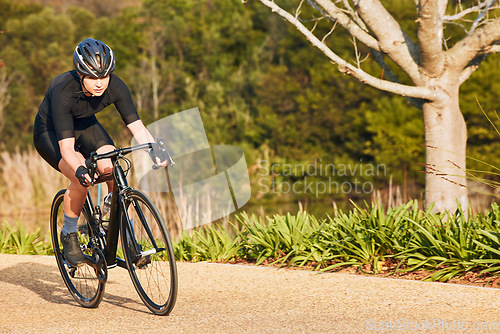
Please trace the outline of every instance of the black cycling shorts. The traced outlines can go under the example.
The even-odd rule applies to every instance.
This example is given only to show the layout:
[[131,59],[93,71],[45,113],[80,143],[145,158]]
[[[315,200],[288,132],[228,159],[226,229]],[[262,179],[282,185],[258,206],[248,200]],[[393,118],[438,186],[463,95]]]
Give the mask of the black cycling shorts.
[[[91,152],[96,150],[105,145],[114,145],[112,140],[100,123],[96,122],[95,123],[82,130],[75,130],[75,150],[80,152],[85,158],[89,157]],[[34,140],[35,148],[45,161],[47,161],[52,167],[58,171],[60,171],[58,165],[62,157],[57,137],[55,132],[49,130],[34,136]]]

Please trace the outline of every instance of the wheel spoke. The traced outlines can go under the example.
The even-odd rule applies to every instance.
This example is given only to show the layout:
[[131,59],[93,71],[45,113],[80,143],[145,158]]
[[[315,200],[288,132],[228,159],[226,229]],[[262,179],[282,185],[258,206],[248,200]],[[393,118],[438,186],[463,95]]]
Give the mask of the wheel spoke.
[[150,257],[149,263],[139,260],[134,263],[136,256],[134,249],[130,245],[134,244],[122,234],[122,243],[128,247],[125,247],[127,265],[135,287],[143,301],[153,313],[161,315],[168,314],[174,306],[177,292],[177,277],[176,266],[171,243],[163,221],[155,206],[146,195],[139,191],[133,190],[128,195],[127,214],[122,217],[127,217],[133,222],[133,226],[127,227],[126,218],[122,219],[123,230],[134,231],[134,237],[142,253]]
[[[51,218],[50,225],[52,242],[57,263],[63,279],[68,289],[78,303],[85,307],[93,308],[98,306],[103,297],[105,280],[99,279],[96,270],[91,266],[87,264],[77,267],[73,267],[67,264],[64,258],[63,249],[59,237],[64,224],[63,205],[64,195],[64,191],[60,191],[55,197],[51,209]],[[89,228],[87,219],[85,214],[82,214],[78,222],[78,228],[79,240],[85,256],[91,256],[92,252],[89,246]],[[105,274],[107,278],[107,271]]]

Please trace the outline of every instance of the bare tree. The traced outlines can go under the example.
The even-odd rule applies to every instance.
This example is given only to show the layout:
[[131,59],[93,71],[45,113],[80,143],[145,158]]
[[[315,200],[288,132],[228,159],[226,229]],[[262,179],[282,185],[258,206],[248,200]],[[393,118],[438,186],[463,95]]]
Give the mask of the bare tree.
[[[497,0],[478,0],[475,5],[464,8],[460,0],[454,2],[455,13],[446,14],[448,0],[414,0],[416,8],[417,41],[413,41],[379,0],[307,0],[321,15],[322,19],[331,20],[332,30],[321,38],[316,35],[313,27],[309,29],[299,15],[305,0],[301,0],[293,14],[286,11],[272,0],[258,0],[294,26],[316,47],[338,66],[340,71],[356,78],[363,83],[378,89],[407,97],[411,104],[423,110],[426,151],[426,183],[425,196],[426,206],[435,203],[435,210],[454,210],[457,206],[457,200],[463,208],[467,208],[467,189],[465,185],[466,146],[467,136],[465,121],[459,106],[459,87],[478,67],[488,54],[500,52],[500,18],[493,17],[500,7]],[[337,25],[341,25],[353,38],[367,46],[376,61],[384,70],[384,79],[379,78],[362,70],[359,53],[355,47],[356,62],[352,64],[338,56],[326,43],[326,39],[334,30]],[[444,28],[447,23],[460,26],[464,32],[461,40],[452,45],[448,45],[448,36],[444,36]],[[404,71],[412,81],[413,85],[401,84],[385,62],[386,56]]]

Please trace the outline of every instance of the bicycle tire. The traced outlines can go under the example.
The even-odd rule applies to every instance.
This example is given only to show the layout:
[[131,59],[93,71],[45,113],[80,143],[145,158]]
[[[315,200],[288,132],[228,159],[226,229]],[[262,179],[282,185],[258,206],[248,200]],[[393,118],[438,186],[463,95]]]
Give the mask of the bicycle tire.
[[104,261],[101,271],[99,272],[87,263],[85,263],[81,266],[77,267],[70,266],[65,260],[60,239],[61,230],[64,224],[63,207],[65,189],[57,193],[52,203],[50,221],[50,227],[52,243],[54,252],[59,270],[66,286],[71,294],[80,305],[87,308],[96,308],[102,300],[104,292],[107,275],[107,269],[104,257],[101,251],[97,249],[92,250],[87,247],[86,236],[90,228],[86,214],[81,215],[78,222],[79,238],[82,248],[87,248],[84,252],[85,255],[89,255]]
[[[126,210],[132,222],[133,231],[128,227],[126,215],[122,212],[121,225],[121,241],[128,270],[135,288],[145,305],[156,315],[168,315],[172,310],[176,302],[178,285],[177,271],[173,247],[162,217],[157,208],[147,195],[137,189],[130,189],[124,197]],[[153,252],[152,242],[147,232],[147,228],[149,228],[156,244],[162,250],[137,261],[137,255],[132,242],[139,244],[143,253],[149,251]],[[134,238],[129,237],[134,234]]]

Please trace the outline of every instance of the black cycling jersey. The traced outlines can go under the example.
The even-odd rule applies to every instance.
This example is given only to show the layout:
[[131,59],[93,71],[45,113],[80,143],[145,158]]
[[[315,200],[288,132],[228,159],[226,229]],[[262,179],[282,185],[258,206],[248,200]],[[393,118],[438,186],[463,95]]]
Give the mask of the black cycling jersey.
[[82,129],[96,122],[95,118],[95,114],[111,104],[115,105],[123,120],[127,125],[139,119],[137,112],[133,104],[131,95],[126,85],[118,76],[111,74],[108,88],[106,90],[103,95],[98,97],[86,96],[82,90],[81,84],[77,72],[74,70],[65,73],[53,79],[40,106],[34,131],[34,137],[46,131],[55,131],[58,140],[75,137],[75,130]]
[[81,152],[86,158],[92,152],[105,145],[114,145],[110,137],[98,122],[95,114],[111,104],[115,105],[126,125],[140,119],[133,104],[131,95],[126,85],[118,76],[111,74],[109,84],[105,92],[99,97],[86,96],[82,90],[80,79],[76,71],[69,71],[53,79],[39,108],[39,111],[35,119],[33,136],[35,147],[41,156],[55,169],[59,170],[58,164],[62,157],[58,141],[67,138],[75,138],[75,149]]

